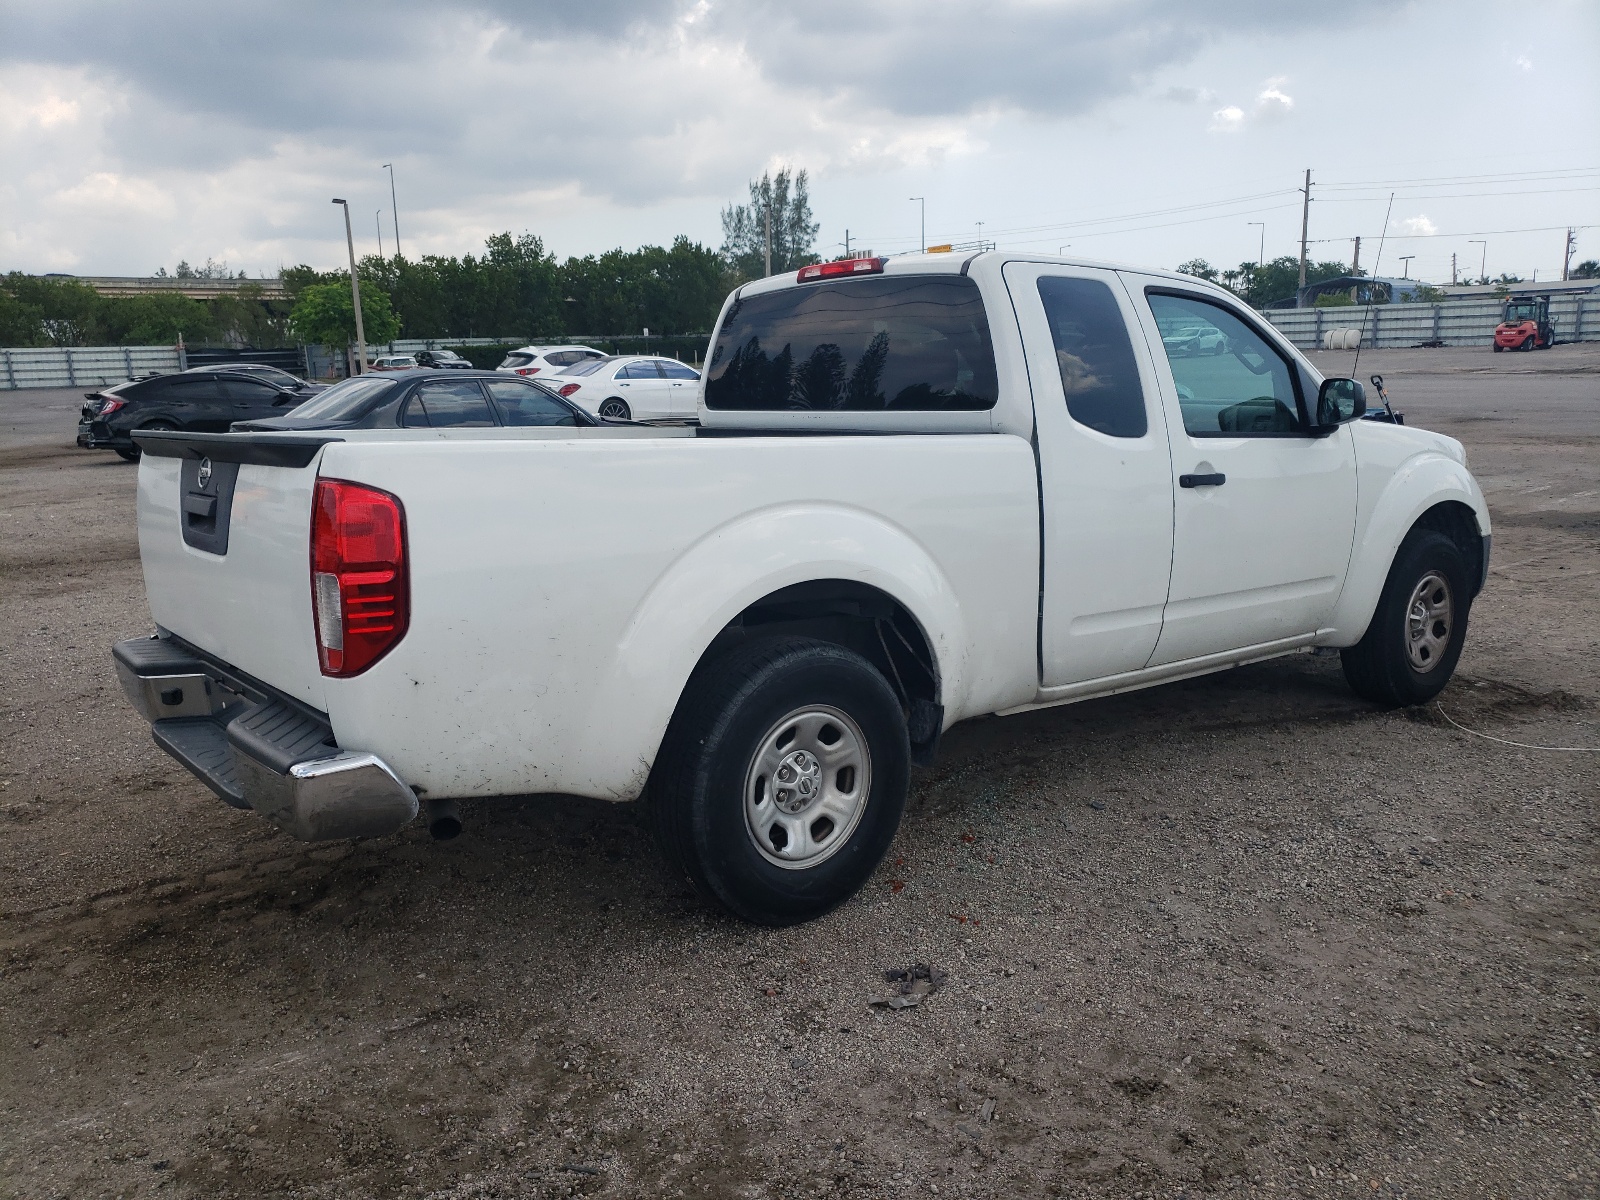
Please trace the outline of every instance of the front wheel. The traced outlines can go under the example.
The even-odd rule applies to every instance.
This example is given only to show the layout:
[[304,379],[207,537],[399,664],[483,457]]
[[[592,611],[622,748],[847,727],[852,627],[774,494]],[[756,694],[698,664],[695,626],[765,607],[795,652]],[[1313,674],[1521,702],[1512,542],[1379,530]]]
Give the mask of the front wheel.
[[627,404],[619,398],[610,398],[603,402],[599,407],[598,413],[600,417],[624,420],[630,419],[630,410]]
[[1361,642],[1340,652],[1344,673],[1352,690],[1365,699],[1392,706],[1423,704],[1439,693],[1452,677],[1464,643],[1470,602],[1470,581],[1464,556],[1453,541],[1434,530],[1413,529],[1399,549],[1370,624]]
[[909,772],[909,745],[905,720],[896,694],[876,668],[859,654],[835,644],[797,637],[772,637],[736,649],[695,672],[671,723],[649,786],[649,808],[661,847],[700,892],[743,920],[774,927],[794,924],[825,914],[859,890],[880,862],[896,834],[905,803]]

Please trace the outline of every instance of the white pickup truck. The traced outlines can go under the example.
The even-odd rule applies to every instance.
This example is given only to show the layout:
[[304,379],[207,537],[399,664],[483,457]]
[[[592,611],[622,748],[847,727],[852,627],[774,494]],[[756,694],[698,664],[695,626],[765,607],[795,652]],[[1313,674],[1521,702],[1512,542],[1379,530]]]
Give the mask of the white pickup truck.
[[1353,690],[1379,704],[1421,703],[1450,678],[1489,559],[1489,514],[1459,442],[1424,430],[1366,419],[1361,385],[1321,376],[1281,335],[1228,292],[1176,274],[992,252],[850,260],[744,285],[724,303],[699,387],[697,427],[453,427],[436,403],[431,429],[405,428],[379,380],[356,380],[297,412],[287,431],[140,434],[138,530],[155,635],[115,646],[119,676],[159,742],[220,795],[304,839],[387,835],[426,810],[437,834],[460,829],[455,800],[543,793],[647,801],[664,848],[702,892],[746,920],[779,925],[819,915],[857,891],[886,852],[902,815],[910,763],[928,760],[942,731],[962,719],[1084,700],[1317,647],[1338,647]]

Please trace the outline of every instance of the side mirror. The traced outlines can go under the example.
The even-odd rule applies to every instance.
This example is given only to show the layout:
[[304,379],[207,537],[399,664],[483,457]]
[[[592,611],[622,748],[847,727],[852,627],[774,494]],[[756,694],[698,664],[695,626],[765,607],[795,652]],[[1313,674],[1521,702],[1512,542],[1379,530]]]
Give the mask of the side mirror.
[[1361,417],[1367,412],[1366,393],[1362,383],[1350,378],[1335,377],[1324,380],[1319,390],[1317,406],[1317,422],[1319,427],[1330,428]]

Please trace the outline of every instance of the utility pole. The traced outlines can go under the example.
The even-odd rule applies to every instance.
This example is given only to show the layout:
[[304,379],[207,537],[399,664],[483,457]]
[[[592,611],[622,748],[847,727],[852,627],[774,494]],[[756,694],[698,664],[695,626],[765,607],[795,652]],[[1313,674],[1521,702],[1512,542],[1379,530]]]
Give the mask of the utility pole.
[[769,278],[772,273],[772,242],[771,219],[771,198],[769,193],[764,209],[764,275]]
[[347,245],[350,267],[359,364],[359,372],[365,374],[368,369],[358,277],[353,247],[353,236],[347,201],[335,197],[331,202],[343,207],[347,234]]
[[1457,257],[1456,253],[1452,252],[1451,280],[1452,286],[1458,285]]
[[402,257],[398,227],[397,204],[392,163],[387,163],[382,165],[389,170],[391,181],[391,195],[393,220],[395,235],[396,258]]
[[1575,246],[1575,230],[1569,227],[1567,231],[1564,253],[1562,280],[1567,281],[1570,277],[1570,262]]
[[844,247],[846,251],[846,257],[847,259],[851,257],[851,252],[850,243],[851,239],[849,230],[846,228],[845,233]]
[[375,226],[377,233],[379,256],[380,260],[383,259],[381,229],[381,210],[375,210]]
[[1360,275],[1360,260],[1361,238],[1359,235],[1354,237],[1354,246],[1352,268],[1352,275]]
[[920,231],[921,251],[926,253],[925,210],[925,197],[911,197],[910,199],[918,202],[921,206]]
[[[1301,248],[1299,266],[1298,288],[1303,289],[1306,285],[1307,267],[1308,230],[1310,191],[1311,187],[1311,169],[1307,168],[1305,175],[1305,185],[1303,189],[1303,210]],[[1296,308],[1300,305],[1297,291]]]

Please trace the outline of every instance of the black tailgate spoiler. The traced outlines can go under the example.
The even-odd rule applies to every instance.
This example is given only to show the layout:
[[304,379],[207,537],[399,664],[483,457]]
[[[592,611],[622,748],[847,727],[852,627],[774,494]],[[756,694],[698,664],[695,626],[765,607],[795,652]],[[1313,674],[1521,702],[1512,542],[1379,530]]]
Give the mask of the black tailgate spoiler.
[[131,436],[143,453],[158,457],[189,458],[207,458],[219,462],[299,468],[307,466],[324,445],[345,440],[337,436],[239,433],[200,433],[155,430],[143,431],[135,430]]

